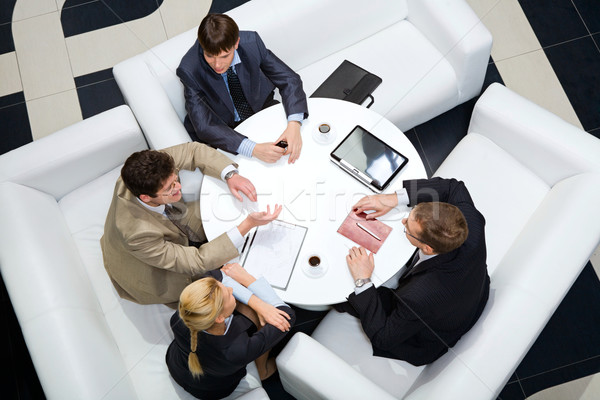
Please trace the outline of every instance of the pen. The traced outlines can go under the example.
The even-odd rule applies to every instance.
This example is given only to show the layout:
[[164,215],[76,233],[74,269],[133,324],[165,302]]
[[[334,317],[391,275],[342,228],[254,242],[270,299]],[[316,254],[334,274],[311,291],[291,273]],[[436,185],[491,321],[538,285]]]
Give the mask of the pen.
[[381,239],[376,235],[368,229],[361,224],[360,223],[356,223],[356,225],[370,235],[376,239],[376,240],[381,241]]
[[240,255],[243,254],[244,251],[248,242],[249,236],[250,235],[246,236],[246,238],[244,244],[240,253]]

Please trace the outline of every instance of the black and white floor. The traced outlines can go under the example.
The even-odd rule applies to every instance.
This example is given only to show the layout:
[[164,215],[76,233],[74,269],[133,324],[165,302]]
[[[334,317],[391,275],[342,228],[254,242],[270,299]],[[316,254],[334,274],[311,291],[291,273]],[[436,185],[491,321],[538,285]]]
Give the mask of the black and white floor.
[[[195,26],[207,12],[223,12],[249,0],[3,0],[0,4],[0,155],[85,118],[125,103],[112,75],[112,67],[117,63]],[[486,83],[499,82],[546,108],[592,135],[600,138],[600,4],[594,0],[467,0],[493,34],[494,42]],[[598,250],[500,395],[500,399],[600,399],[600,255]],[[3,282],[0,289],[1,331],[0,359],[8,370],[3,376],[2,399],[40,399],[44,398]],[[406,133],[419,152],[430,176],[466,132],[474,99],[441,116]],[[322,314],[299,310],[299,330],[311,333]],[[265,385],[272,399],[290,398],[275,379]],[[572,229],[578,234],[575,220]]]

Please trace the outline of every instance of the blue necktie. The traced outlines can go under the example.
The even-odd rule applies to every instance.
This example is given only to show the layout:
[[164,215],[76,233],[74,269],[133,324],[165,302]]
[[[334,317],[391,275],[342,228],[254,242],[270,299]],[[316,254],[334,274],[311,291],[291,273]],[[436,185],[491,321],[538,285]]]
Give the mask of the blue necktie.
[[230,94],[232,98],[235,107],[237,111],[240,118],[240,122],[243,121],[249,117],[254,114],[254,113],[247,101],[242,89],[239,79],[236,73],[232,69],[231,65],[227,71],[227,77]]

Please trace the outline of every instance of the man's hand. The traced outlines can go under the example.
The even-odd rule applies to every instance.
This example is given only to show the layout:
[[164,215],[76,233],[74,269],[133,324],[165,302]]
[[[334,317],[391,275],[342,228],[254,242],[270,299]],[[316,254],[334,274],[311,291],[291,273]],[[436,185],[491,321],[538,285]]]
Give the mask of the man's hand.
[[274,163],[280,159],[284,155],[285,151],[284,149],[275,145],[275,143],[259,143],[261,144],[256,144],[252,153],[252,156],[258,158],[258,159],[267,163]]
[[282,210],[282,206],[276,204],[274,209],[271,214],[270,206],[267,205],[267,211],[259,212],[254,212],[250,214],[242,221],[238,227],[238,229],[241,235],[245,236],[253,227],[265,225],[271,222],[277,218]]
[[253,227],[265,225],[271,222],[277,218],[282,210],[282,206],[276,204],[274,208],[272,214],[269,205],[267,205],[267,211],[259,212],[254,212],[248,215],[247,219],[250,221]]
[[366,249],[362,247],[354,247],[350,249],[346,259],[350,272],[354,280],[370,278],[373,272],[374,268],[374,260],[373,253],[369,253]]
[[289,154],[288,163],[293,163],[299,158],[302,148],[302,139],[300,130],[301,124],[297,121],[289,121],[286,128],[279,138],[274,142],[277,143],[282,140],[286,141],[289,144],[284,154],[285,155]]
[[221,271],[245,287],[247,287],[257,280],[250,274],[238,263],[230,263],[232,264],[227,264],[222,267]]
[[231,193],[240,201],[244,201],[239,193],[240,190],[250,200],[254,202],[257,200],[256,190],[253,184],[246,178],[236,173],[232,177],[227,180],[227,184]]
[[263,326],[267,323],[274,326],[283,332],[289,331],[291,326],[289,321],[290,317],[287,313],[263,301],[255,295],[252,295],[248,303],[248,304],[256,313],[259,319],[260,325]]
[[385,214],[398,205],[398,200],[397,196],[394,192],[393,194],[384,194],[365,196],[352,207],[356,214],[367,211],[375,211],[375,212],[367,214],[366,219],[374,219]]

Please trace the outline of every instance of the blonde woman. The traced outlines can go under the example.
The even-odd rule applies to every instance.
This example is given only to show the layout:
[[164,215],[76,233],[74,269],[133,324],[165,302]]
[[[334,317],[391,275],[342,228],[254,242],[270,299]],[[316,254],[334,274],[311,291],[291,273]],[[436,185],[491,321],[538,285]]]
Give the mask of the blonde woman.
[[248,273],[238,264],[228,264],[219,271],[212,271],[210,276],[197,280],[186,287],[181,294],[178,310],[171,319],[171,325],[174,335],[174,340],[167,350],[166,361],[173,379],[188,392],[201,399],[220,399],[233,393],[251,389],[252,385],[236,389],[247,373],[246,366],[254,360],[261,380],[268,378],[277,370],[274,360],[268,358],[269,350],[286,335],[295,320],[294,311],[279,298],[264,278],[256,279]]

